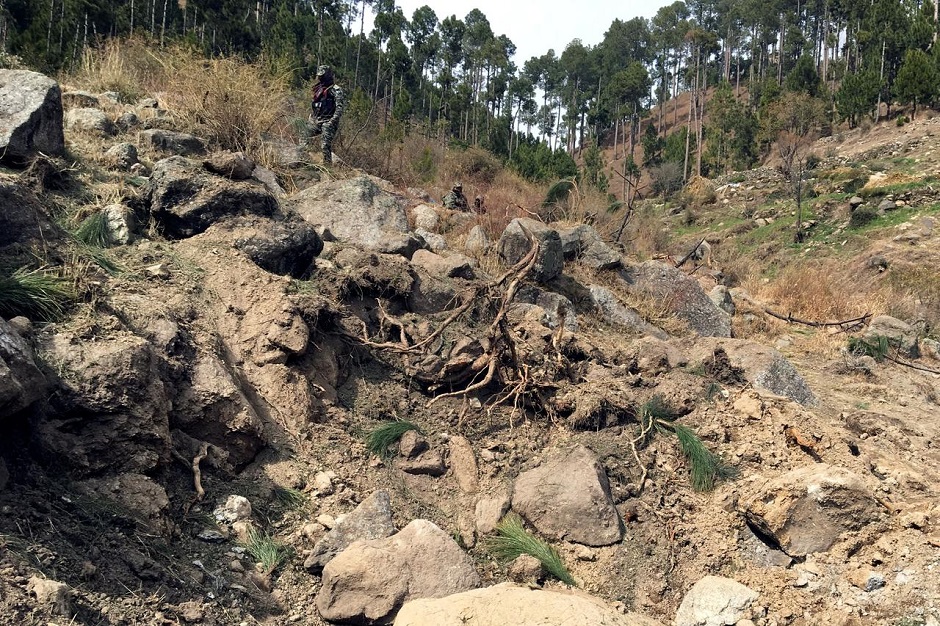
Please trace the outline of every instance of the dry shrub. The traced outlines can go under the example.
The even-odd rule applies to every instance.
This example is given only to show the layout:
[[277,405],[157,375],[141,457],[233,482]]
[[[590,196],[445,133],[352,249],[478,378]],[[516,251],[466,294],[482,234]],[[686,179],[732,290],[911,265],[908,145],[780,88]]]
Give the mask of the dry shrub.
[[894,263],[885,274],[883,283],[887,292],[882,296],[886,304],[885,310],[889,315],[913,322],[924,322],[928,330],[935,333],[940,327],[940,277],[935,266],[909,263]]
[[132,102],[162,85],[164,75],[162,66],[144,40],[137,38],[126,39],[108,38],[100,48],[88,48],[84,50],[79,66],[73,75],[69,77],[69,81],[92,92],[114,91],[120,94],[122,100]]
[[871,302],[868,294],[860,289],[856,278],[850,275],[843,264],[835,260],[826,260],[818,262],[787,266],[774,278],[767,283],[756,286],[752,291],[759,299],[768,303],[780,313],[789,314],[806,320],[822,322],[850,319],[871,312]]
[[671,247],[672,235],[664,220],[655,207],[647,205],[635,212],[628,222],[620,242],[625,248],[627,252],[640,258],[649,258],[668,253]]
[[702,176],[694,176],[686,185],[684,192],[688,197],[689,203],[694,207],[699,208],[716,202],[717,198],[714,182]]
[[258,159],[264,158],[263,137],[267,135],[283,135],[288,133],[291,118],[290,111],[289,73],[273,76],[264,71],[264,62],[250,63],[234,58],[203,59],[182,48],[167,51],[165,58],[167,73],[166,98],[169,108],[188,126],[222,148],[244,152]]

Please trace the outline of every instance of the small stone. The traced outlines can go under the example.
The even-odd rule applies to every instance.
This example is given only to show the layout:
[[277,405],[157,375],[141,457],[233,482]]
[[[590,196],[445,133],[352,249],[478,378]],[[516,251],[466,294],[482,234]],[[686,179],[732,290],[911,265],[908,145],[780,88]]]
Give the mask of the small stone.
[[71,613],[70,600],[70,588],[64,583],[35,576],[28,580],[27,587],[30,593],[36,596],[37,604],[41,607],[57,615],[68,617]]
[[334,493],[333,480],[337,476],[331,471],[327,472],[319,472],[314,476],[313,483],[314,489],[321,495],[330,495]]
[[847,576],[847,580],[855,586],[867,592],[871,592],[884,587],[886,584],[885,578],[882,574],[868,570],[858,570]]
[[250,519],[252,512],[252,508],[248,499],[242,496],[236,495],[230,495],[224,504],[216,508],[213,513],[216,519],[221,522],[228,523]]
[[511,562],[507,568],[507,578],[513,582],[522,583],[536,582],[544,576],[544,569],[542,564],[539,560],[532,556],[527,554],[522,554]]
[[575,556],[577,560],[587,562],[593,562],[597,560],[597,555],[595,551],[584,545],[576,544],[575,547]]
[[146,267],[145,270],[146,274],[152,278],[167,279],[171,276],[165,264],[159,263]]
[[215,529],[204,529],[198,533],[197,537],[201,540],[210,543],[220,543],[226,541],[227,537],[219,531]]
[[428,441],[415,430],[409,430],[404,433],[400,439],[399,444],[400,455],[408,459],[416,457],[425,451],[429,449]]
[[244,573],[246,569],[239,559],[233,559],[229,564],[229,570],[235,572]]
[[322,514],[317,517],[315,521],[327,529],[331,529],[335,526],[336,522],[334,517],[328,514]]
[[201,604],[195,601],[189,601],[179,604],[180,617],[187,623],[198,623],[203,621],[204,617],[204,612]]
[[97,571],[97,567],[89,561],[84,561],[81,568],[80,575],[81,579],[87,579],[93,578]]

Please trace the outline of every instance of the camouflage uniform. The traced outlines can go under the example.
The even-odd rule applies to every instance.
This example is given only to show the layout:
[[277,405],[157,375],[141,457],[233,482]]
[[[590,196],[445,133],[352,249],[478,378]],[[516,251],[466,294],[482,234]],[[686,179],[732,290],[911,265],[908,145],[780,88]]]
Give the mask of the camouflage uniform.
[[442,201],[445,208],[465,211],[469,209],[468,202],[462,191],[462,185],[458,183],[455,184],[450,192],[444,196]]
[[312,111],[309,118],[311,136],[320,135],[324,164],[332,164],[332,146],[339,127],[339,121],[346,105],[346,99],[343,90],[333,83],[333,72],[329,66],[320,65],[317,72],[317,82],[313,88]]

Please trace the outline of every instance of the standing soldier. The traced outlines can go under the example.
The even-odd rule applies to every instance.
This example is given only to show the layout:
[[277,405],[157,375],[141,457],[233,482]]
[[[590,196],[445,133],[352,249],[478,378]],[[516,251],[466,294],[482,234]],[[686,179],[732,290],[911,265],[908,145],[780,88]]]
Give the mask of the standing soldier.
[[332,145],[338,131],[339,121],[346,104],[345,94],[342,89],[334,84],[334,76],[332,68],[327,65],[319,65],[317,72],[317,79],[313,86],[312,103],[312,111],[309,119],[312,136],[321,135],[321,142],[324,166],[332,163]]

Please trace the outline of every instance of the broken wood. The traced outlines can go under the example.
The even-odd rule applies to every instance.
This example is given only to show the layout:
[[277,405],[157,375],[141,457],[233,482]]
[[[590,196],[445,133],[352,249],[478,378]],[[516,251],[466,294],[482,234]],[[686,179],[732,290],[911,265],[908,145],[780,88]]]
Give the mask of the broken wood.
[[869,312],[860,317],[846,320],[821,322],[802,319],[795,317],[791,314],[784,315],[776,312],[768,308],[764,308],[764,312],[772,317],[791,323],[795,323],[817,328],[826,327],[841,327],[846,330],[863,325],[872,316]]

